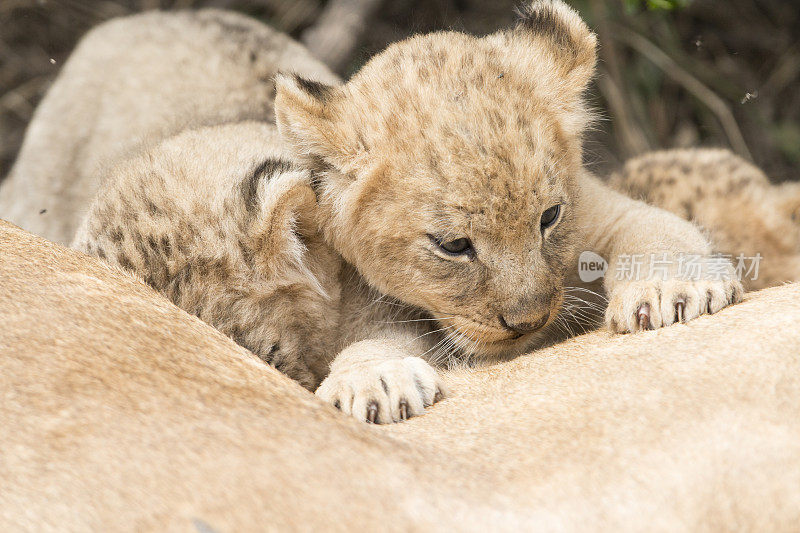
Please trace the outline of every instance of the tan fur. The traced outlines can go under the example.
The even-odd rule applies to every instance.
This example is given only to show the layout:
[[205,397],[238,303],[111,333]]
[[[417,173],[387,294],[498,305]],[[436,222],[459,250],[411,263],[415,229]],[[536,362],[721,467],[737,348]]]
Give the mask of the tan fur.
[[[579,251],[589,248],[608,258],[612,273],[622,253],[709,254],[710,246],[697,228],[675,216],[612,192],[581,167],[581,135],[590,117],[581,96],[594,69],[596,39],[575,12],[559,1],[536,1],[525,11],[518,27],[481,38],[449,32],[420,36],[395,44],[374,58],[344,86],[332,86],[289,74],[277,79],[276,114],[281,133],[316,193],[318,222],[326,243],[347,260],[340,274],[339,328],[327,347],[336,355],[316,394],[357,418],[388,422],[419,414],[447,389],[431,366],[477,359],[491,360],[515,355],[575,331],[570,323],[585,311],[573,277]],[[728,270],[720,281],[688,281],[671,272],[668,279],[621,280],[607,275],[604,286],[609,300],[605,319],[614,332],[638,331],[637,309],[650,305],[650,327],[657,328],[676,322],[675,301],[686,299],[685,319],[716,311],[741,298],[741,287]],[[246,341],[237,336],[257,322],[261,312],[224,311],[230,292],[241,286],[217,280],[219,272],[210,272],[192,288],[206,295],[207,320],[262,355],[274,341],[275,315],[263,314],[266,329],[256,329]],[[120,163],[109,190],[151,189],[149,168],[190,169],[196,148],[179,134],[166,158],[159,150],[139,150],[149,156]],[[136,248],[167,229],[174,233],[184,223],[210,231],[214,224],[183,208],[174,226],[126,217],[141,238],[127,239],[120,250],[108,254],[109,234],[83,246],[86,251],[128,258],[131,268],[147,279],[151,267],[133,257]],[[203,170],[175,174],[182,187],[228,173],[232,180],[242,180],[244,164],[236,154],[237,136],[220,137]],[[230,245],[243,235],[237,229],[220,236],[223,260],[236,263],[235,271],[252,273]],[[269,103],[247,73],[240,84],[234,71],[225,76],[249,102]],[[434,242],[469,237],[476,254],[451,258]],[[105,217],[102,205],[92,214],[102,226],[125,214],[126,194],[108,193],[113,213]],[[305,362],[315,379],[322,377],[329,357],[323,349],[313,349]],[[111,24],[149,27],[155,33],[179,29],[160,20],[130,18]],[[227,46],[208,49],[203,65],[225,63]],[[140,93],[149,94],[154,83],[172,87],[174,82],[136,76]],[[542,213],[558,204],[562,211],[552,227],[540,229]],[[229,116],[231,105],[225,99],[209,101],[212,117]],[[168,64],[181,56],[157,54],[145,45],[148,60]],[[178,269],[158,259],[157,265],[168,272],[165,284],[173,283]],[[264,30],[248,26],[229,46],[240,51],[239,39]],[[131,133],[123,112],[108,127]],[[78,47],[76,64],[90,64],[96,59]],[[97,33],[114,44],[100,49],[119,50],[116,33]],[[227,27],[218,20],[228,16],[213,11],[217,38]],[[237,209],[224,211],[224,224],[237,225]],[[162,76],[189,76],[174,64]],[[154,109],[159,124],[173,123],[168,114]],[[148,209],[146,193],[138,198],[139,211]],[[193,252],[216,246],[214,236]],[[178,121],[186,127],[185,108],[178,108]],[[204,314],[167,292],[190,312]],[[314,303],[311,314],[324,314],[324,306]],[[308,335],[312,347],[326,335]],[[203,192],[187,191],[187,198],[203,198]],[[190,75],[205,80],[208,74],[198,71]],[[53,102],[68,95],[53,92]],[[299,348],[290,360],[302,360]],[[314,382],[302,371],[305,385]],[[64,84],[72,78],[65,69]]]
[[[278,37],[268,42],[262,38],[271,31],[248,19],[216,11],[194,13],[161,13],[123,18],[104,25],[85,38],[95,47],[118,54],[120,60],[137,59],[127,71],[135,81],[128,93],[108,95],[109,102],[142,98],[150,100],[162,92],[207,83],[207,72],[184,70],[182,48],[152,48],[150,42],[130,46],[130,35],[170,35],[178,42],[187,42],[210,30],[214,39],[195,43],[206,64],[224,65],[232,52],[247,55],[252,51],[262,58],[259,82],[252,84],[253,71],[236,71],[237,62],[226,70],[226,84],[240,88],[236,94],[247,107],[239,110],[239,121],[229,122],[232,105],[228,98],[211,98],[203,94],[182,94],[193,106],[205,109],[205,126],[200,126],[188,105],[171,109],[140,103],[153,125],[176,124],[186,128],[161,137],[135,123],[126,122],[129,112],[125,107],[110,105],[101,119],[87,114],[84,120],[110,137],[148,138],[125,154],[107,155],[106,164],[89,175],[100,187],[72,245],[136,275],[185,310],[197,316],[313,391],[328,374],[332,357],[351,344],[369,337],[376,324],[384,330],[387,320],[418,317],[412,310],[387,313],[385,307],[372,308],[373,293],[319,236],[315,197],[310,187],[309,171],[293,165],[274,127],[262,121],[272,113],[272,101],[262,91],[276,69],[284,65],[325,73],[302,49]],[[339,404],[366,410],[374,397],[385,398],[384,375],[392,374],[415,394],[407,399],[407,416],[419,415],[441,395],[443,387],[433,369],[418,357],[403,357],[385,364],[365,363],[358,398],[342,398]],[[107,84],[114,85],[118,72],[105,72],[94,50],[80,45],[70,62],[105,76]],[[61,87],[84,83],[67,67],[47,99],[53,102],[89,97],[70,94]],[[400,420],[397,396],[392,411],[384,399],[379,421]],[[383,342],[371,342],[382,358],[398,349]],[[425,334],[424,329],[410,322],[402,329]],[[54,180],[50,187],[69,186],[68,180]],[[162,74],[157,80],[149,72],[152,66]],[[347,298],[340,300],[340,286],[346,286]],[[32,123],[34,133],[47,116]],[[72,213],[60,221],[71,226]],[[416,353],[425,352],[425,345],[417,343]],[[297,51],[296,61],[288,56]]]
[[135,273],[173,302],[224,333],[312,391],[327,374],[338,331],[340,257],[323,242],[317,231],[314,194],[308,185],[308,173],[294,168],[287,162],[275,127],[254,121],[184,131],[112,170],[106,179],[72,247]]
[[486,369],[444,372],[453,393],[426,416],[381,429],[357,423],[337,413],[202,322],[184,313],[146,286],[95,259],[62,248],[0,222],[0,428],[0,529],[5,531],[166,530],[197,531],[303,530],[656,531],[795,530],[800,517],[800,389],[798,284],[750,295],[743,304],[681,326],[622,338],[600,331]]
[[800,279],[800,183],[772,185],[761,170],[726,149],[690,149],[655,152],[628,161],[620,171],[611,175],[610,184],[619,190],[699,224],[710,232],[716,250],[729,255],[753,257],[759,252],[762,256],[757,279],[752,279],[752,275],[743,280],[748,289],[758,289]]
[[[326,86],[289,75],[277,78],[276,114],[278,125],[300,164],[313,171],[325,239],[379,292],[420,311],[420,320],[433,319],[421,350],[434,363],[456,356],[489,359],[516,354],[572,330],[566,309],[575,303],[574,278],[579,251],[592,250],[608,258],[611,275],[626,254],[664,254],[676,264],[680,253],[708,256],[712,248],[697,228],[675,216],[610,191],[582,167],[581,134],[591,118],[581,97],[594,69],[596,39],[576,13],[559,0],[533,2],[516,28],[480,38],[449,31],[419,36],[392,45],[369,62],[342,87]],[[648,304],[650,328],[672,325],[677,319],[676,302],[684,299],[686,320],[717,311],[741,298],[742,287],[726,265],[719,280],[689,280],[672,268],[665,279],[626,280],[606,275],[604,286],[609,299],[605,320],[614,332],[639,331],[638,308]],[[398,399],[415,395],[403,371],[377,373],[366,380],[364,364],[384,365],[386,360],[416,355],[420,335],[393,324],[340,354],[317,393],[363,419],[364,398],[374,398],[384,422]],[[450,257],[435,243],[467,238],[473,243],[474,253]],[[539,221],[545,211],[560,204],[562,214],[553,227],[541,231]]]
[[106,171],[121,159],[187,128],[245,120],[273,121],[274,73],[281,69],[300,73],[332,84],[338,80],[295,41],[252,19],[231,12],[210,9],[193,12],[150,12],[113,20],[95,28],[84,37],[35,112],[16,163],[0,189],[0,216],[51,240],[65,244],[70,243]]
[[[340,259],[318,236],[313,197],[306,171],[291,169],[280,139],[272,124],[275,71],[290,67],[331,82],[337,79],[295,42],[248,18],[214,9],[195,12],[149,13],[111,21],[90,32],[74,52],[31,124],[26,143],[5,190],[5,203],[22,216],[23,224],[61,242],[75,229],[76,217],[87,214],[72,246],[135,274],[183,308],[203,320],[313,391],[326,375],[337,345]],[[49,196],[58,205],[32,220],[23,215]],[[55,165],[65,171],[57,180],[50,174]],[[40,157],[45,143],[51,149],[48,157]],[[69,129],[70,138],[52,137]]]

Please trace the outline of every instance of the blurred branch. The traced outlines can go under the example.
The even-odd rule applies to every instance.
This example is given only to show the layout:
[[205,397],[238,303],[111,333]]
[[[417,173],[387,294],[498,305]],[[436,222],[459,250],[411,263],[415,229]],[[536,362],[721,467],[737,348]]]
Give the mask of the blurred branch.
[[642,154],[652,148],[645,134],[629,114],[629,102],[614,79],[607,70],[601,67],[597,82],[599,88],[614,118],[614,129],[617,133],[625,159]]
[[763,84],[762,89],[765,93],[773,92],[778,93],[793,82],[794,82],[800,69],[800,44],[796,44],[787,50],[778,61],[776,66]]
[[381,4],[381,0],[330,0],[315,25],[306,30],[302,36],[302,41],[316,57],[329,66],[332,70],[341,73],[351,58],[369,19]]
[[597,25],[597,29],[600,39],[604,44],[600,49],[600,54],[603,61],[600,66],[597,84],[609,108],[610,113],[614,118],[614,130],[618,139],[624,158],[635,156],[652,149],[649,140],[639,124],[632,115],[633,110],[630,105],[630,96],[626,93],[619,66],[618,51],[610,35],[607,13],[607,7],[599,0],[590,0],[590,6]]
[[34,110],[33,97],[40,89],[44,80],[49,79],[49,76],[38,76],[29,80],[17,87],[6,92],[0,96],[0,111],[11,111],[21,119],[26,121],[30,120]]
[[633,32],[627,28],[619,27],[613,34],[614,38],[624,43],[641,54],[706,105],[715,115],[719,121],[734,151],[751,161],[753,159],[733,114],[726,103],[714,92],[678,64],[658,47],[642,36]]

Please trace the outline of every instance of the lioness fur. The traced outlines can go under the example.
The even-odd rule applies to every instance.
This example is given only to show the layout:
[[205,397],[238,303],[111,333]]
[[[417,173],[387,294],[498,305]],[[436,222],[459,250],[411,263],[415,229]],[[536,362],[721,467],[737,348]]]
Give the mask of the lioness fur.
[[442,372],[453,393],[425,416],[383,428],[359,424],[332,409],[209,326],[182,311],[142,283],[99,260],[52,244],[0,221],[0,488],[0,530],[7,531],[153,530],[158,531],[367,530],[418,531],[437,529],[467,531],[710,531],[743,530],[794,531],[800,521],[800,335],[797,330],[799,285],[758,292],[724,313],[675,327],[619,338],[601,330],[488,368]]
[[[306,385],[322,376],[311,368],[331,368],[316,393],[354,417],[388,423],[421,413],[444,388],[430,364],[477,359],[491,360],[515,355],[573,330],[568,323],[571,291],[584,290],[573,277],[579,251],[589,248],[608,258],[610,273],[603,282],[609,301],[605,318],[612,331],[624,332],[661,327],[717,311],[741,298],[741,287],[729,264],[718,279],[687,280],[672,269],[666,278],[626,279],[613,275],[622,256],[629,254],[710,254],[710,244],[696,227],[675,216],[609,190],[581,166],[581,135],[590,118],[581,95],[594,70],[596,39],[576,13],[560,1],[536,1],[523,11],[519,26],[481,38],[452,32],[439,32],[396,43],[370,61],[341,87],[291,73],[278,77],[275,115],[294,167],[306,175],[316,198],[316,220],[325,243],[346,260],[340,271],[339,326],[329,356],[307,363]],[[102,195],[85,225],[103,228],[126,212],[125,195]],[[138,239],[125,240],[126,254],[110,253],[110,234],[90,233],[101,241],[82,240],[77,244],[87,251],[131,259]],[[147,159],[155,166],[164,164],[156,145],[132,173],[148,189]],[[171,117],[172,110],[156,109],[153,122],[191,124],[193,119]],[[181,169],[180,157],[191,160],[192,147],[176,144],[169,164]],[[209,282],[212,294],[225,294],[213,279],[192,276],[199,294]],[[202,55],[206,64],[224,63],[228,58],[212,46]],[[208,176],[219,175],[228,163],[223,156],[209,159]],[[149,19],[128,18],[116,24],[160,27],[155,14]],[[95,32],[114,45],[105,48],[120,51],[114,31]],[[215,36],[227,35],[221,16],[214,12]],[[131,268],[147,279],[149,267],[130,259]],[[253,84],[237,84],[235,71],[225,79],[247,94]],[[250,99],[269,107],[257,83]],[[238,228],[237,210],[225,210],[230,228]],[[213,117],[230,116],[225,99],[212,102],[223,109]],[[184,209],[177,219],[203,226],[203,218],[190,219]],[[446,252],[450,242],[469,243],[459,252]],[[233,138],[220,144],[220,154],[231,153]],[[109,125],[129,131],[127,123],[107,118]],[[242,164],[238,161],[230,171],[242,179]],[[266,349],[276,341],[270,333],[261,341]],[[243,234],[221,236],[222,241],[234,243]],[[149,224],[127,216],[131,228]],[[88,53],[75,64],[89,64],[95,59]],[[151,234],[138,229],[143,247]],[[282,315],[264,315],[264,321],[283,320]],[[165,64],[176,58],[162,54],[156,59]],[[53,102],[70,95],[54,90]],[[242,260],[235,249],[225,260]],[[89,181],[104,182],[105,170]],[[139,249],[139,257],[161,257]],[[185,76],[182,70],[171,68],[172,76]],[[145,77],[137,88],[156,82]],[[239,322],[225,331],[242,330]],[[144,193],[138,205],[148,207]]]
[[752,259],[745,260],[743,282],[749,291],[800,279],[800,184],[794,181],[774,186],[760,169],[725,149],[682,149],[656,152],[632,159],[610,177],[610,184],[626,194],[672,212],[703,227],[709,232],[716,250],[736,258],[740,256],[751,258],[761,256],[756,269]]

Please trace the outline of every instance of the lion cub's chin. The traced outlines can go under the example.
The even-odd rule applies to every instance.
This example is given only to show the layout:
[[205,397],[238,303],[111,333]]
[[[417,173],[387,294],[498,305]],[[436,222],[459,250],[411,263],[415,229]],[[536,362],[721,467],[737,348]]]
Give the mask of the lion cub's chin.
[[555,338],[553,327],[563,310],[564,302],[563,293],[557,291],[552,301],[544,308],[537,307],[538,315],[547,317],[542,324],[529,331],[521,332],[492,325],[487,318],[479,316],[475,318],[429,311],[425,313],[437,322],[436,328],[441,332],[440,342],[456,359],[481,360],[489,361],[506,360],[525,353]]
[[533,332],[521,334],[499,329],[476,325],[473,321],[466,319],[464,324],[455,324],[450,320],[444,320],[439,322],[441,328],[450,328],[446,332],[450,343],[454,350],[463,358],[487,362],[510,359],[527,352],[547,338],[547,332],[553,319],[549,320],[545,325]]

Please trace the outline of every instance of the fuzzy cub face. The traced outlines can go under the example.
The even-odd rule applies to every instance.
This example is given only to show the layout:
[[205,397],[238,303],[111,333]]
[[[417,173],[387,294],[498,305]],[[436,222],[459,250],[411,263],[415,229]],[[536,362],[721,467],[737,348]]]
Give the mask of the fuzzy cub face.
[[279,77],[276,110],[280,131],[293,147],[294,154],[312,168],[327,238],[378,290],[422,309],[438,320],[454,346],[470,353],[489,355],[519,351],[554,318],[562,303],[563,279],[573,250],[575,181],[581,165],[581,133],[590,119],[580,96],[593,72],[596,39],[577,15],[562,2],[537,2],[525,11],[517,28],[480,38],[458,33],[438,33],[412,38],[388,47],[342,87],[330,87],[289,76]]

